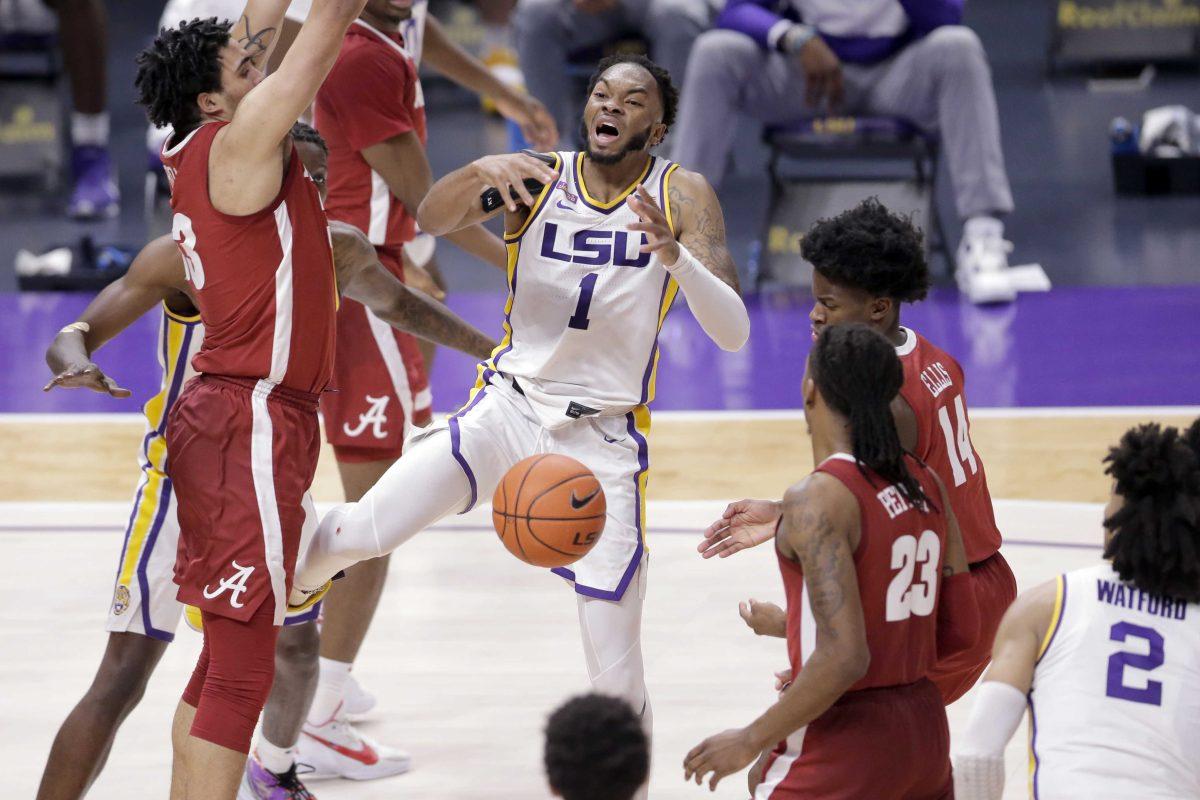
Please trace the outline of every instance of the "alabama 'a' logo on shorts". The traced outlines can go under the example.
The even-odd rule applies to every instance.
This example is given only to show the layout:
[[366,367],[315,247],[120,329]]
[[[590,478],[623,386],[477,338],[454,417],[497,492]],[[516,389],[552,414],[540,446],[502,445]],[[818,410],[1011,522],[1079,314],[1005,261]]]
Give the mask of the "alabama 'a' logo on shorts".
[[359,424],[352,429],[348,423],[343,423],[343,432],[349,437],[360,437],[369,427],[375,439],[385,439],[387,435],[383,428],[387,421],[386,410],[390,397],[386,395],[381,397],[366,395],[365,399],[369,406],[368,411],[359,415]]
[[228,591],[230,592],[230,605],[234,608],[242,608],[244,604],[240,600],[240,596],[247,590],[246,583],[254,570],[254,566],[242,566],[237,564],[236,559],[230,563],[235,571],[233,576],[229,578],[221,578],[216,589],[211,589],[209,584],[203,588],[203,594],[206,599],[213,599]]
[[123,584],[119,584],[115,589],[112,607],[112,612],[116,615],[121,615],[129,608],[131,597],[129,588]]

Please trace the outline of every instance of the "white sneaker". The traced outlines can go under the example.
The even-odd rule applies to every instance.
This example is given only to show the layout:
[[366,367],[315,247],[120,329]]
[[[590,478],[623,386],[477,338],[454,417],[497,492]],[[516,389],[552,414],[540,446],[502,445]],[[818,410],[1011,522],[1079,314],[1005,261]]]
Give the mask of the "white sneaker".
[[999,236],[985,235],[964,235],[957,251],[956,279],[960,290],[973,304],[1006,303],[1016,300],[1017,290],[1013,284],[1009,272],[1008,257],[1013,245]]
[[343,709],[349,718],[354,719],[370,712],[377,705],[377,699],[373,694],[363,688],[352,673],[348,676],[343,693]]
[[298,745],[297,761],[312,766],[313,770],[306,778],[326,778],[339,777],[354,780],[370,780],[402,774],[411,768],[411,758],[408,753],[379,744],[370,738],[359,733],[342,713],[321,727],[305,723]]

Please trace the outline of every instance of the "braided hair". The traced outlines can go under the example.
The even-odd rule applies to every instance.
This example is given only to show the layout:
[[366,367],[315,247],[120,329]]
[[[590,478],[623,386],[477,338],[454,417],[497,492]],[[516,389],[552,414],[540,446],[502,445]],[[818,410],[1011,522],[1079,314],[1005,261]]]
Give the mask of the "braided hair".
[[149,121],[158,126],[171,125],[177,134],[182,135],[197,127],[201,119],[197,98],[202,93],[219,92],[222,87],[220,53],[230,39],[229,33],[232,23],[211,17],[183,22],[176,28],[161,30],[153,43],[136,56],[137,72],[134,83],[138,94],[137,103],[145,108]]
[[1126,432],[1117,446],[1112,448],[1105,459],[1106,473],[1115,479],[1115,493],[1123,500],[1121,507],[1103,522],[1111,533],[1104,553],[1121,579],[1150,594],[1175,598],[1190,602],[1200,602],[1200,428],[1196,423],[1182,437],[1177,429],[1152,423],[1139,426]]
[[880,334],[864,323],[830,325],[822,331],[810,355],[811,376],[825,401],[833,410],[847,418],[850,424],[853,455],[866,476],[864,466],[897,487],[911,504],[926,511],[934,506],[917,479],[909,472],[890,405],[903,384],[903,368],[893,346]]

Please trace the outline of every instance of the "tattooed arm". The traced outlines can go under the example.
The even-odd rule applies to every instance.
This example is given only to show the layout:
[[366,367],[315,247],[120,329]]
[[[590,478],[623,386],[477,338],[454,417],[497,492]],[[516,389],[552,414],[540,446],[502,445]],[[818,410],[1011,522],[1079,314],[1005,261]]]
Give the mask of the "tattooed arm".
[[737,268],[727,248],[723,212],[713,189],[702,175],[680,168],[670,177],[668,197],[679,243],[686,247],[703,265],[736,292],[740,292]]
[[495,342],[445,307],[422,293],[403,284],[379,263],[374,249],[359,230],[341,223],[331,223],[334,258],[339,286],[345,296],[363,303],[379,318],[393,327],[432,342],[458,350],[481,359],[486,358],[495,346]]
[[684,761],[685,777],[695,777],[697,784],[711,771],[711,788],[721,779],[749,765],[761,753],[820,716],[866,673],[870,659],[853,555],[861,534],[858,506],[848,488],[832,477],[817,472],[787,492],[777,540],[778,550],[786,557],[796,557],[802,565],[816,627],[815,649],[777,702],[749,726],[712,736],[693,749]]

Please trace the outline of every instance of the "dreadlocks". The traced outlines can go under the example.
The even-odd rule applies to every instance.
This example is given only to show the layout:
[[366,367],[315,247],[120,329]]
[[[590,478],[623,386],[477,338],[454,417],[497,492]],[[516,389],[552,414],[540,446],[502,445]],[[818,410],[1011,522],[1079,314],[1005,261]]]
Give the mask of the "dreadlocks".
[[1103,522],[1111,534],[1104,553],[1121,579],[1148,593],[1180,599],[1189,602],[1200,602],[1200,437],[1200,420],[1183,436],[1173,427],[1162,428],[1157,424],[1141,425],[1126,432],[1117,447],[1112,448],[1105,459],[1106,473],[1115,479],[1115,492],[1123,501],[1120,508]]
[[853,455],[857,461],[899,488],[909,502],[920,508],[934,507],[917,480],[908,470],[890,406],[903,382],[903,368],[893,346],[880,334],[863,323],[829,325],[820,335],[810,357],[811,375],[821,395],[831,408],[849,420],[851,430]]

